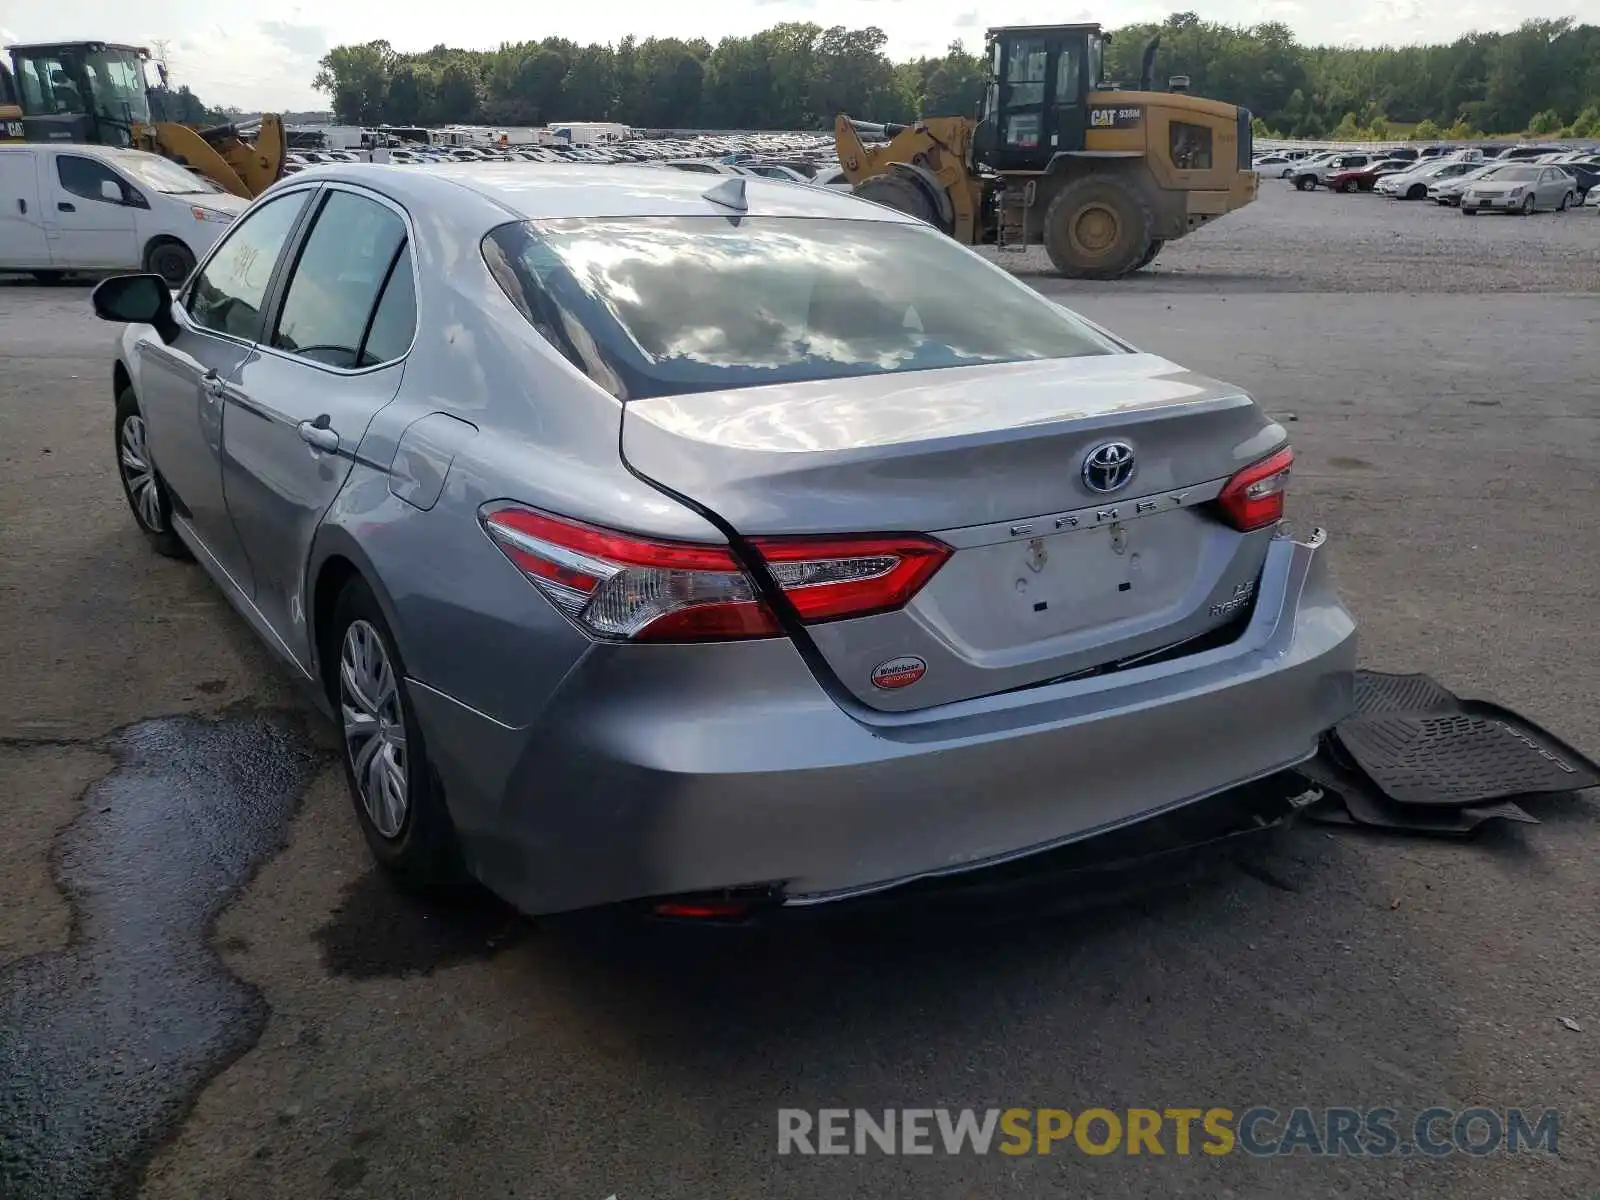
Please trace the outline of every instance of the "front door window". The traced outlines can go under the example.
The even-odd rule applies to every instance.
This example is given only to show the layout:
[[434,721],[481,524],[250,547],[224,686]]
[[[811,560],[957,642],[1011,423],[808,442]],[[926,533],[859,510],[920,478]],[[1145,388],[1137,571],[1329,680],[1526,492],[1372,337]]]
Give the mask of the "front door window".
[[259,335],[261,310],[275,265],[309,195],[300,190],[266,202],[237,223],[197,276],[185,304],[190,316],[197,326],[246,341],[255,341]]

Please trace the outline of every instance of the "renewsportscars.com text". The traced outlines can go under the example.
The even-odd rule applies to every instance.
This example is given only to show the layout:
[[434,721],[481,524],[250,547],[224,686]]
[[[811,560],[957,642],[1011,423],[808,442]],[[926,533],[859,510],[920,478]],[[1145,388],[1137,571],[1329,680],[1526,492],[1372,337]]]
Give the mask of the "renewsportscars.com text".
[[1285,1111],[1259,1106],[1237,1112],[1229,1108],[1029,1109],[778,1109],[778,1153],[782,1154],[1016,1155],[1061,1153],[1151,1155],[1347,1156],[1352,1157],[1483,1155],[1530,1152],[1557,1153],[1559,1114],[1554,1110],[1429,1107],[1408,1120],[1391,1108],[1298,1107]]

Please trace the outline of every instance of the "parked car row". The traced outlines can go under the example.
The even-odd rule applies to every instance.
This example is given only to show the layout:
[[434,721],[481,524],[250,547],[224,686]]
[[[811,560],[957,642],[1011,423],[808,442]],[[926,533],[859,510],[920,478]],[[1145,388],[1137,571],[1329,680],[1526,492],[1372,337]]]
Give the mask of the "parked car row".
[[535,146],[435,146],[416,144],[379,151],[291,151],[285,173],[294,174],[312,166],[377,160],[402,165],[484,162],[527,162],[654,165],[693,173],[754,176],[801,184],[816,184],[847,192],[850,187],[838,165],[831,142],[811,135],[767,135],[744,138],[646,139],[597,147]]
[[[776,133],[772,134],[713,135],[685,138],[641,138],[602,145],[495,145],[457,146],[410,143],[378,152],[383,161],[400,164],[491,161],[566,162],[598,164],[668,164],[713,173],[751,173],[773,178],[810,181],[820,169],[835,163],[832,137],[808,133]],[[326,163],[367,161],[374,157],[373,152],[354,150],[308,150],[289,153],[289,173]],[[722,172],[719,167],[740,168]]]
[[1318,187],[1349,193],[1368,191],[1403,200],[1432,199],[1442,205],[1461,207],[1465,215],[1491,210],[1523,212],[1560,211],[1583,204],[1600,181],[1600,152],[1559,150],[1519,145],[1490,158],[1479,146],[1446,155],[1407,154],[1402,150],[1374,151],[1333,150],[1305,155],[1282,168],[1259,159],[1258,166],[1289,180],[1296,189],[1307,192]]

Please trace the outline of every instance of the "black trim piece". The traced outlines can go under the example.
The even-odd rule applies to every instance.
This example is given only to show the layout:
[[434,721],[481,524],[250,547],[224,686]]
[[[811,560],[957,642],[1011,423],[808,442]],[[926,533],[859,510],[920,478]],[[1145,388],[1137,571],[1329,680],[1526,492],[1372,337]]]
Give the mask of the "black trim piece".
[[313,191],[311,200],[303,208],[300,218],[292,229],[276,264],[262,305],[262,318],[253,342],[274,350],[273,340],[286,291],[285,281],[291,277],[296,269],[316,222],[332,193],[331,189],[320,187]]
[[369,366],[379,366],[379,363],[367,364],[363,362],[366,352],[367,342],[378,312],[385,298],[396,269],[409,246],[409,230],[406,236],[402,238],[393,255],[375,296],[356,349],[354,369],[359,370]]
[[1237,112],[1237,140],[1238,144],[1237,169],[1241,171],[1248,171],[1253,169],[1253,114],[1247,109],[1241,106]]
[[1066,674],[1012,688],[998,694],[1022,691],[1078,680],[1103,676],[1138,667],[1144,667],[1171,661],[1231,645],[1243,636],[1253,616],[1256,598],[1253,594],[1250,604],[1240,610],[1239,615],[1221,625],[1175,643]]

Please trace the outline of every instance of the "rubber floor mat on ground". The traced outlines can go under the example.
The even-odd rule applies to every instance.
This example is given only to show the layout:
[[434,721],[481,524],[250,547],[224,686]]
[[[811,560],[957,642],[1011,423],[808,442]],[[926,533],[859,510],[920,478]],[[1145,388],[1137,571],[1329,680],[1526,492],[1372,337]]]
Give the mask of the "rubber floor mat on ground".
[[1426,674],[1394,674],[1371,671],[1357,671],[1354,688],[1355,710],[1357,715],[1397,712],[1458,712],[1461,702],[1452,692]]
[[1569,792],[1600,785],[1600,769],[1550,734],[1514,714],[1480,702],[1465,702],[1459,712],[1381,713],[1347,719],[1335,728],[1334,739],[1388,801],[1408,805],[1469,806],[1533,794]]
[[1427,675],[1360,671],[1355,680],[1355,713],[1327,736],[1321,754],[1299,770],[1325,788],[1329,795],[1306,815],[1320,823],[1399,830],[1437,836],[1469,836],[1486,820],[1538,823],[1511,798],[1542,793],[1569,792],[1600,785],[1600,767],[1545,730],[1515,713],[1488,702],[1461,699]]
[[1384,798],[1357,768],[1345,764],[1345,757],[1337,747],[1329,746],[1314,759],[1295,769],[1324,789],[1322,800],[1306,810],[1305,818],[1319,824],[1413,833],[1423,836],[1469,838],[1485,823],[1498,820],[1537,824],[1538,820],[1512,802],[1463,807],[1424,806],[1396,804]]

